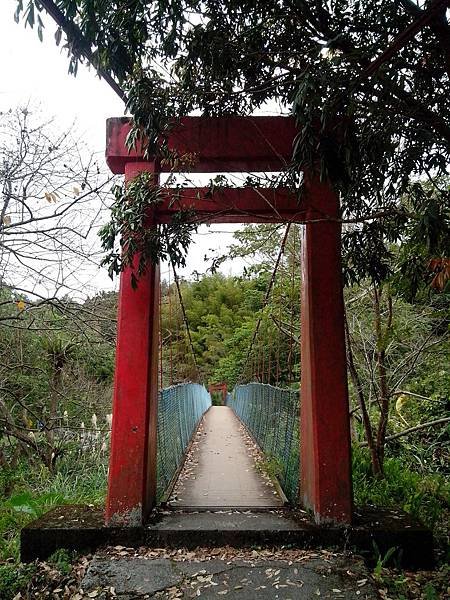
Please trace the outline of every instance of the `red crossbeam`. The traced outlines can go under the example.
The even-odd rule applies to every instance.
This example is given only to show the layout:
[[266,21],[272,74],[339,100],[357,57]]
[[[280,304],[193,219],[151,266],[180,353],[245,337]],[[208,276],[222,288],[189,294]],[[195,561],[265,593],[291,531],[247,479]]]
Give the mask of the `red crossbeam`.
[[[183,117],[168,135],[168,147],[181,154],[188,153],[196,155],[196,163],[188,170],[195,172],[266,172],[283,170],[291,160],[293,141],[297,132],[294,119],[290,117]],[[143,161],[142,149],[127,151],[126,139],[130,129],[130,121],[125,118],[113,118],[107,120],[107,135],[106,158],[109,168],[116,174],[124,173],[126,163]],[[168,165],[161,164],[161,172],[171,171]],[[155,158],[150,156],[145,159],[151,161]]]
[[172,216],[181,209],[193,209],[196,221],[204,223],[279,223],[292,222],[302,223],[336,218],[332,207],[333,196],[328,186],[316,180],[304,186],[301,196],[289,188],[216,188],[213,193],[209,188],[198,188],[166,189],[165,193],[167,197],[155,212],[155,220],[159,223],[168,223],[172,221]]
[[304,221],[307,209],[304,200],[299,200],[292,190],[285,188],[220,188],[211,193],[208,188],[184,188],[180,190],[166,189],[167,199],[157,209],[155,217],[158,223],[170,223],[173,215],[181,209],[193,209],[195,213],[195,219],[200,222],[241,223],[278,223],[290,221],[297,222]]

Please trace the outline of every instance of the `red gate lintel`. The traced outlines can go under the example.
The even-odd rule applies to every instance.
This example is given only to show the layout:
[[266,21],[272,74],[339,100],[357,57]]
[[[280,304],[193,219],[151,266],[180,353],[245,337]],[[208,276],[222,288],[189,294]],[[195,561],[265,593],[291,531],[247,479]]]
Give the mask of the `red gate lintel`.
[[[195,154],[196,160],[189,170],[193,172],[267,172],[284,170],[291,160],[293,142],[297,132],[293,117],[235,117],[183,117],[168,135],[168,148],[182,154]],[[124,173],[125,164],[143,159],[142,148],[128,150],[126,144],[127,136],[130,130],[130,121],[126,118],[113,118],[107,120],[106,159],[109,167],[113,173],[119,174]],[[169,164],[161,164],[161,172],[169,172],[171,169]],[[151,162],[155,157],[147,157]]]

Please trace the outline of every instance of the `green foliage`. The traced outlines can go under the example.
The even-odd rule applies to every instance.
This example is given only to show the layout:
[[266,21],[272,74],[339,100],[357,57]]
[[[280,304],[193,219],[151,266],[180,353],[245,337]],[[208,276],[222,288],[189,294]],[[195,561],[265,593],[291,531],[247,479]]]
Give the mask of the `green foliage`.
[[405,209],[413,213],[416,217],[409,220],[404,230],[401,242],[395,250],[395,255],[393,284],[397,292],[410,302],[416,300],[425,301],[430,290],[430,286],[440,292],[444,292],[449,287],[444,278],[440,286],[433,279],[436,275],[431,267],[433,260],[450,256],[450,188],[448,178],[442,178],[436,182],[432,183],[413,182],[410,186],[409,194],[404,198]]
[[[356,433],[363,431],[371,451],[374,473],[381,474],[386,436],[392,454],[400,456],[426,473],[431,465],[442,472],[446,472],[448,429],[443,421],[438,429],[426,428],[404,438],[388,438],[399,434],[409,427],[448,417],[449,372],[448,354],[450,347],[447,333],[448,321],[448,296],[445,292],[408,303],[393,282],[375,286],[370,285],[358,286],[346,292],[350,375],[350,395],[354,412],[358,421]],[[427,388],[423,387],[424,382],[428,382]]]
[[[255,317],[254,308],[256,303],[248,300],[254,292],[259,298],[259,306],[261,306],[262,292],[258,290],[260,283],[256,280],[248,280],[237,277],[227,277],[217,274],[203,278],[197,282],[181,282],[181,290],[199,366],[207,381],[226,381],[231,388],[236,378],[237,365],[240,359],[232,348],[236,330],[244,327],[247,335],[240,346],[247,347]],[[170,287],[165,288],[162,300],[162,334],[167,343],[168,348],[163,354],[163,358],[169,359],[169,347],[172,346],[173,382],[177,383],[188,378],[190,370],[189,355],[175,284]],[[229,359],[233,362],[232,372],[221,365]],[[168,364],[164,371],[168,373]]]
[[[271,381],[276,384],[276,367],[279,363],[279,382],[287,382],[289,375],[289,338],[274,325],[272,317],[287,316],[285,304],[298,292],[298,279],[292,292],[290,283],[278,285],[274,291],[278,304],[261,312],[268,278],[265,270],[252,277],[225,277],[219,273],[204,277],[199,281],[181,282],[181,289],[199,367],[206,381],[211,382],[226,381],[230,390],[241,376],[250,376],[251,364],[255,362],[255,351],[271,356]],[[164,385],[185,381],[191,376],[192,366],[175,285],[168,287],[167,282],[163,282],[162,309],[162,337],[164,341],[163,356]],[[259,345],[255,344],[254,353],[248,357],[249,346],[260,314],[262,318],[259,340]],[[299,306],[295,302],[295,319],[298,318]],[[172,366],[172,381],[169,376],[171,359]],[[296,360],[298,360],[298,343],[296,349]],[[248,372],[243,374],[244,364]],[[269,371],[268,360],[265,370]]]
[[[206,381],[211,382],[226,381],[230,390],[240,377],[255,377],[255,371],[252,367],[256,361],[256,353],[267,356],[265,368],[267,383],[288,385],[299,377],[299,341],[294,342],[292,354],[289,337],[286,333],[292,323],[297,331],[299,322],[299,266],[300,232],[298,227],[291,226],[285,256],[280,264],[278,277],[272,292],[271,303],[262,311],[264,299],[280,240],[280,227],[262,225],[246,228],[236,234],[236,242],[231,249],[231,256],[236,257],[256,258],[255,268],[248,271],[240,277],[225,277],[219,273],[203,277],[198,281],[181,281],[181,289],[198,363]],[[162,285],[162,324],[164,385],[169,385],[170,356],[172,356],[172,382],[176,383],[188,379],[192,369],[175,285],[164,281]],[[249,355],[250,344],[259,316],[262,320],[257,342]]]
[[212,406],[220,406],[223,404],[222,401],[222,393],[220,392],[212,392],[211,397],[212,402]]
[[[102,429],[106,428],[106,415],[110,413],[111,385],[114,366],[114,349],[99,326],[110,322],[108,314],[103,308],[103,298],[88,301],[85,305],[67,302],[67,314],[55,313],[52,307],[30,301],[30,325],[16,328],[0,327],[0,400],[0,422],[2,429],[0,440],[0,457],[15,464],[17,457],[28,453],[53,469],[57,469],[61,456],[70,451],[73,430],[78,431],[83,421],[90,425],[94,412]],[[11,313],[7,290],[0,289],[1,304],[0,313]],[[106,307],[113,321],[112,331],[106,333],[115,339],[115,305]]]
[[[191,210],[178,210],[169,224],[156,227],[149,227],[151,213],[163,200],[162,189],[153,182],[153,176],[148,173],[141,173],[125,185],[116,185],[113,189],[115,200],[111,208],[111,221],[100,230],[99,235],[106,254],[101,264],[108,267],[108,272],[111,278],[130,266],[132,270],[131,279],[133,287],[137,286],[138,279],[145,271],[146,265],[150,263],[156,264],[169,258],[176,266],[185,265],[185,256],[191,240],[191,235],[196,229],[196,224],[192,222],[193,214]],[[135,264],[135,256],[139,256],[138,265]]]
[[83,362],[88,376],[100,384],[105,383],[112,383],[114,372],[114,349],[106,345],[99,349],[84,349],[84,351],[80,358]]
[[64,496],[58,493],[52,493],[44,494],[36,498],[29,492],[25,492],[12,496],[3,504],[7,508],[11,508],[13,511],[26,514],[33,518],[38,518],[55,505],[63,504],[67,501]]
[[426,584],[424,591],[426,600],[439,600],[439,595],[434,586],[431,582],[430,582]]
[[395,569],[388,569],[384,567],[377,569],[376,578],[377,582],[383,593],[393,600],[409,600],[412,598],[420,598],[420,600],[440,600],[448,596],[448,584],[450,572],[450,567],[444,564],[432,571],[419,572],[413,573]]
[[388,564],[398,552],[399,548],[397,547],[392,547],[388,549],[384,555],[381,554],[377,545],[374,541],[373,543],[374,551],[376,562],[373,572],[375,578],[380,579],[382,575],[383,568]]
[[370,457],[367,451],[353,446],[353,476],[355,499],[355,503],[362,506],[367,505],[402,509],[432,528],[436,527],[443,519],[447,518],[450,505],[450,484],[444,477],[430,473],[426,475],[413,471],[407,462],[398,458],[387,458],[385,462],[385,478],[374,478],[371,471]]
[[[353,223],[345,230],[343,242],[351,283],[369,277],[377,283],[389,274],[389,245],[402,239],[409,230],[415,229],[414,243],[443,252],[439,239],[444,239],[448,228],[440,217],[448,203],[448,190],[437,185],[447,175],[450,156],[450,97],[448,93],[448,63],[447,16],[444,5],[428,23],[396,49],[369,77],[366,68],[378,56],[423,13],[429,3],[401,2],[375,0],[371,3],[349,0],[333,0],[325,4],[309,0],[295,3],[276,0],[154,2],[150,0],[124,5],[119,12],[111,3],[79,3],[63,0],[57,4],[71,25],[66,31],[72,51],[70,70],[75,73],[83,44],[93,49],[93,64],[113,75],[126,92],[135,127],[128,142],[145,140],[152,154],[176,119],[198,110],[203,115],[248,115],[275,104],[293,113],[298,125],[291,164],[286,167],[297,178],[302,171],[329,178],[341,196],[343,217]],[[26,25],[33,26],[42,7],[38,0],[31,0],[26,7],[18,0],[16,20],[23,11]],[[433,201],[417,182],[417,178],[430,178],[434,184]],[[42,35],[42,25],[38,22],[38,34]]]
[[47,562],[55,567],[64,575],[66,575],[70,573],[75,555],[73,552],[70,552],[65,549],[59,549],[52,553],[47,560]]
[[264,459],[260,460],[256,463],[256,468],[269,477],[273,481],[278,480],[283,473],[284,467],[280,460],[273,456],[265,456]]
[[33,563],[32,565],[5,563],[7,564],[0,564],[0,597],[3,600],[12,600],[18,592],[26,588],[31,579],[36,571],[36,567]]
[[[111,391],[110,382],[112,377],[114,350],[103,337],[100,325],[104,326],[109,314],[115,318],[115,303],[110,305],[110,299],[98,298],[88,301],[84,306],[67,301],[68,315],[55,314],[50,306],[36,306],[30,301],[33,310],[31,327],[22,329],[0,327],[1,384],[0,399],[0,460],[0,561],[18,557],[19,531],[27,523],[57,505],[68,503],[101,503],[104,498],[107,468],[107,452],[100,449],[105,434],[100,434],[95,447],[84,447],[79,435],[82,420],[90,424],[93,413],[98,414],[99,426],[106,428],[105,416],[110,413]],[[0,289],[1,304],[0,311],[10,313],[8,290]],[[79,320],[74,324],[73,315],[89,315],[89,321]]]
[[8,472],[1,469],[0,473],[3,492],[0,488],[0,562],[13,557],[17,559],[18,554],[20,529],[30,521],[40,516],[55,506],[66,504],[101,504],[104,500],[106,488],[107,457],[89,452],[80,454],[76,451],[65,455],[61,460],[58,472],[54,474],[44,467],[24,459],[20,461],[16,467]]

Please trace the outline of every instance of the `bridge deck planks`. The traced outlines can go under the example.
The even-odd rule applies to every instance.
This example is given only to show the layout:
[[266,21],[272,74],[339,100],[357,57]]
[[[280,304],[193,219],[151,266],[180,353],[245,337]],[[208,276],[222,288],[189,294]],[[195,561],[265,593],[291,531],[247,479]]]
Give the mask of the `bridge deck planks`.
[[283,506],[283,502],[271,482],[256,469],[251,446],[244,437],[241,424],[230,407],[213,405],[205,415],[203,427],[199,434],[200,442],[194,445],[192,452],[181,474],[170,503],[173,507],[194,507],[203,508],[210,507],[237,508],[242,507],[253,508],[275,508]]

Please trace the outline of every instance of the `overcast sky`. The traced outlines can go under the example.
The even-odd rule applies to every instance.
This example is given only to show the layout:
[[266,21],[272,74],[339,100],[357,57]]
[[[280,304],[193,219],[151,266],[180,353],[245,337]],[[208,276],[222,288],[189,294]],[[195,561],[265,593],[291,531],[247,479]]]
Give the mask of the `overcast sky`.
[[[0,0],[0,112],[25,104],[40,105],[46,115],[56,117],[56,123],[63,127],[68,127],[74,122],[79,133],[83,135],[92,151],[104,155],[105,133],[105,122],[108,117],[124,115],[124,104],[104,81],[100,80],[93,69],[81,66],[76,78],[68,74],[68,61],[66,53],[55,45],[54,38],[55,25],[47,15],[44,21],[46,26],[42,44],[38,39],[36,30],[25,29],[23,22],[17,25],[13,18],[14,12],[17,4],[16,0]],[[223,252],[232,238],[231,233],[222,233],[219,237],[215,231],[233,231],[234,226],[216,226],[210,228],[202,227],[189,254],[188,265],[183,274],[187,277],[194,269],[202,273],[205,269],[203,258],[210,248],[220,248]],[[100,270],[90,276],[91,290],[111,289],[111,283],[105,272]],[[239,271],[243,264],[227,264],[221,269],[226,272]]]

